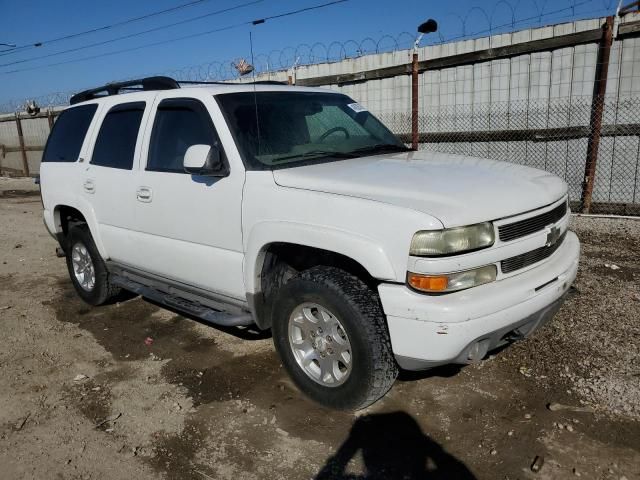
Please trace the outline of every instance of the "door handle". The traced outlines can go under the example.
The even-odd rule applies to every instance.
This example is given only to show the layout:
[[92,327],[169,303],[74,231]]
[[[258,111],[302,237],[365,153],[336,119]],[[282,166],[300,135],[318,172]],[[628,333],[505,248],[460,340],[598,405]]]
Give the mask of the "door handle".
[[88,193],[89,193],[93,194],[95,191],[95,184],[93,179],[86,179],[83,185],[84,190]]
[[136,196],[138,201],[147,203],[152,201],[152,191],[150,188],[146,187],[139,187],[137,191],[136,192]]

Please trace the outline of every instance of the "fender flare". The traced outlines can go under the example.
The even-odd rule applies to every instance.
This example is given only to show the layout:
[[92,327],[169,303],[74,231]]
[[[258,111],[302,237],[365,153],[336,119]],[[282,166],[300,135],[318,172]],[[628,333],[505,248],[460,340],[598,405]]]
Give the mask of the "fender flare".
[[56,229],[56,233],[61,233],[60,227],[61,223],[59,208],[65,206],[78,210],[82,214],[86,221],[98,251],[104,260],[108,259],[108,253],[106,250],[99,234],[99,227],[94,210],[91,204],[81,197],[69,197],[60,198],[53,210],[54,225]]
[[319,225],[313,225],[282,221],[265,221],[254,225],[246,241],[243,268],[243,274],[247,293],[254,294],[260,292],[260,276],[267,246],[274,243],[290,243],[329,251],[346,256],[358,263],[375,279],[395,281],[396,276],[393,266],[384,249],[381,245],[372,239],[352,232]]

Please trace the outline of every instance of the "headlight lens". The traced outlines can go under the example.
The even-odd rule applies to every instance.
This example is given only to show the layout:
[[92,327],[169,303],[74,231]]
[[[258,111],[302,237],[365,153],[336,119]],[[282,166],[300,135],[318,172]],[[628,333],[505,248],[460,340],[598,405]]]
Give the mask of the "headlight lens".
[[429,293],[447,293],[466,289],[495,281],[497,270],[495,265],[488,265],[480,268],[464,271],[441,275],[425,275],[408,272],[407,278],[407,282],[413,289]]
[[413,237],[410,248],[410,255],[415,256],[424,256],[431,257],[447,255],[485,248],[493,245],[495,238],[494,229],[492,223],[488,222],[478,224],[441,230],[417,232]]

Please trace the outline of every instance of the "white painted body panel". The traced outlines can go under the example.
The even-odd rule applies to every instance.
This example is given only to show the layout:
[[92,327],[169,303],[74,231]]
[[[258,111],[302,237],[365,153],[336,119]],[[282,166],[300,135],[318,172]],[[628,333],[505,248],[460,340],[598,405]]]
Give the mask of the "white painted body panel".
[[417,230],[442,228],[442,224],[436,219],[421,212],[370,200],[276,185],[271,172],[247,172],[243,206],[243,227],[245,247],[245,280],[248,292],[256,292],[256,269],[260,252],[267,245],[274,242],[289,242],[323,249],[346,255],[359,263],[375,278],[386,281],[405,282],[409,246],[413,235]]
[[230,165],[230,175],[222,178],[212,177],[198,177],[183,173],[149,171],[145,170],[153,121],[149,122],[142,143],[141,163],[134,189],[146,188],[152,196],[148,201],[134,201],[129,203],[135,212],[135,224],[132,235],[135,240],[131,247],[136,251],[135,259],[130,264],[148,272],[237,299],[246,300],[246,292],[243,280],[242,269],[243,258],[241,222],[241,205],[245,172],[229,131],[213,96],[205,91],[194,88],[188,96],[181,89],[158,92],[150,114],[152,119],[160,101],[166,98],[196,98],[202,102],[212,117]]
[[[85,137],[76,162],[59,162],[42,163],[40,171],[40,186],[44,212],[43,213],[45,224],[50,233],[54,235],[62,231],[61,221],[57,209],[62,205],[71,206],[81,211],[87,221],[89,227],[92,232],[100,232],[94,208],[85,198],[82,192],[83,169],[90,154],[95,136],[99,127],[99,119],[104,105],[99,103],[96,112]],[[108,258],[108,254],[99,234],[94,236],[96,246],[104,258]]]
[[441,153],[420,151],[386,155],[380,155],[299,168],[278,170],[273,173],[278,185],[369,199],[382,203],[419,211],[438,218],[447,228],[503,218],[545,206],[562,198],[567,193],[567,186],[560,178],[547,172],[511,163]]
[[[91,164],[93,149],[99,133],[99,127],[110,109],[114,106],[121,104],[123,100],[118,101],[114,97],[104,99],[94,119],[97,123],[95,129],[91,132],[90,143],[86,151],[80,177],[79,193],[84,199],[87,205],[91,205],[98,224],[99,235],[108,258],[125,263],[131,263],[136,257],[135,243],[132,232],[135,228],[135,212],[134,208],[136,176],[140,166],[143,133],[148,122],[150,109],[155,92],[151,95],[147,93],[133,93],[126,98],[126,102],[145,102],[146,107],[141,120],[140,128],[134,152],[132,170],[115,169]],[[88,183],[92,185],[92,191],[85,188]]]

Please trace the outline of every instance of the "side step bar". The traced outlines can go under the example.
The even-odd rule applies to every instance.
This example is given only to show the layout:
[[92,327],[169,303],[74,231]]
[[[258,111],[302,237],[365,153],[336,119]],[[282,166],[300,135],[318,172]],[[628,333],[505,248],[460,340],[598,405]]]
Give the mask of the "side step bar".
[[191,291],[183,290],[174,285],[162,284],[157,279],[148,279],[118,266],[109,265],[111,280],[117,286],[174,309],[196,317],[204,321],[215,325],[228,327],[237,326],[246,326],[254,324],[253,317],[249,311],[233,304],[228,304],[203,296]]

